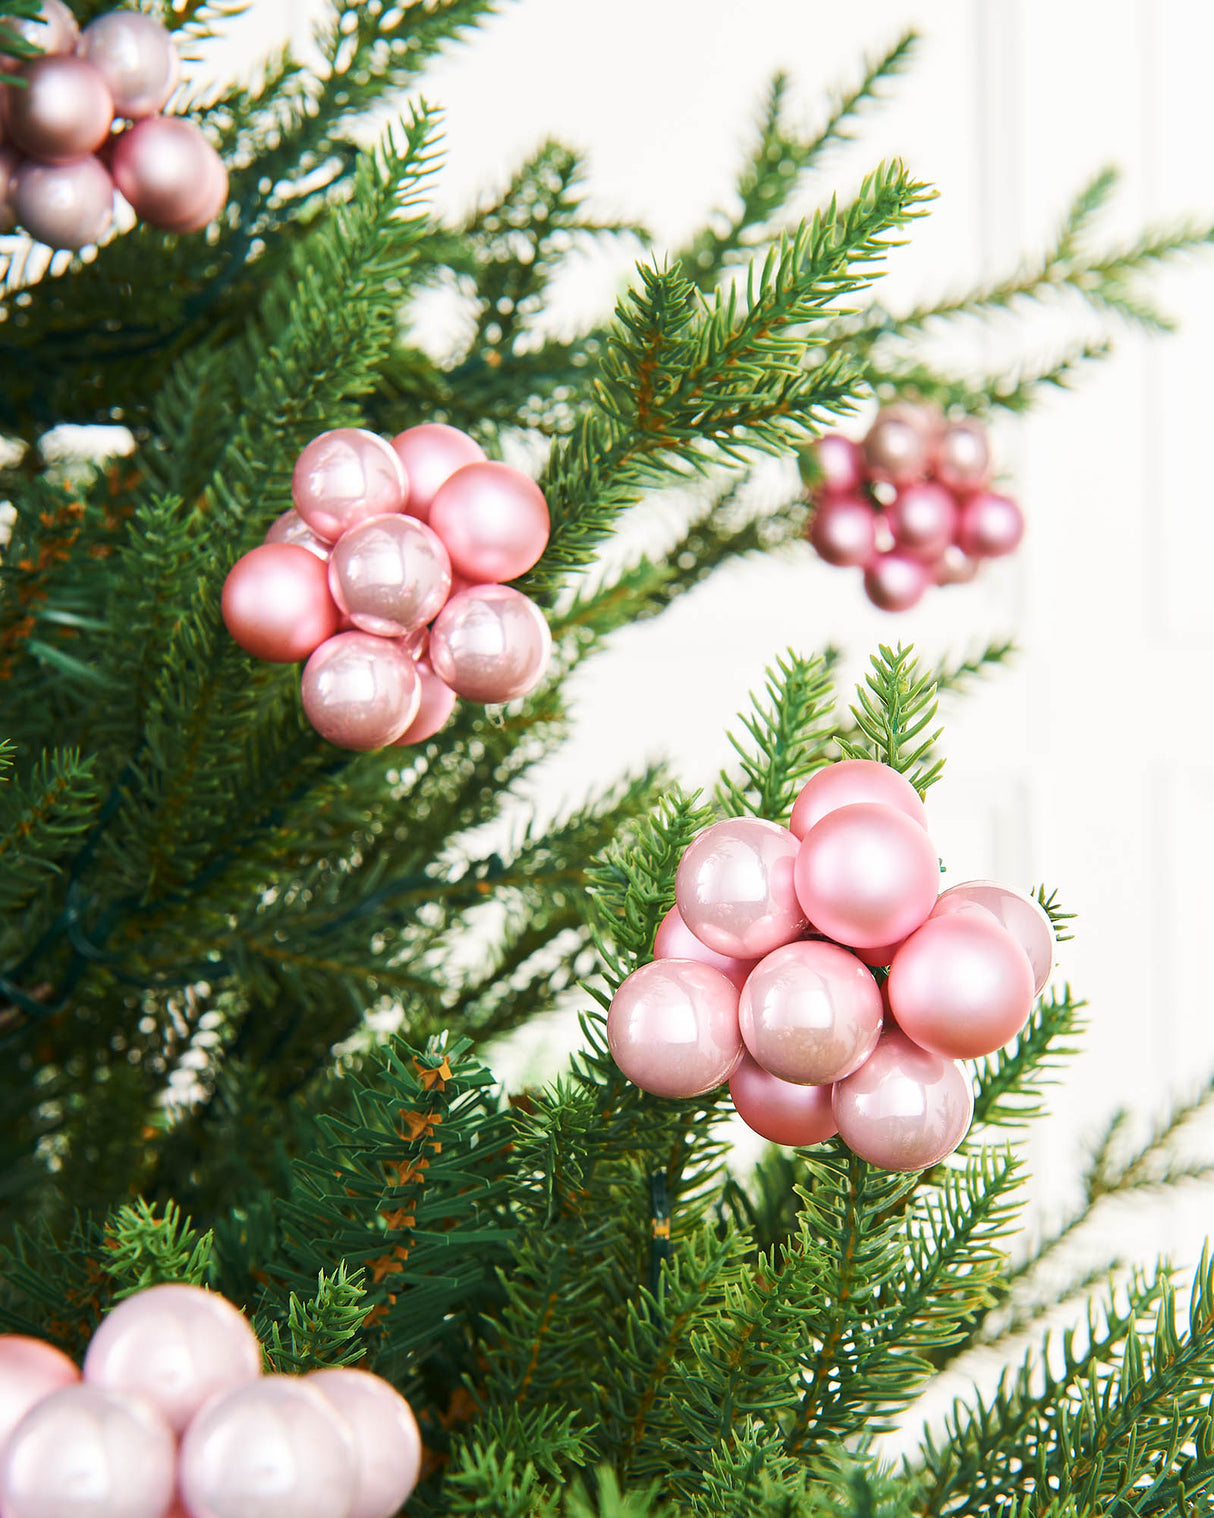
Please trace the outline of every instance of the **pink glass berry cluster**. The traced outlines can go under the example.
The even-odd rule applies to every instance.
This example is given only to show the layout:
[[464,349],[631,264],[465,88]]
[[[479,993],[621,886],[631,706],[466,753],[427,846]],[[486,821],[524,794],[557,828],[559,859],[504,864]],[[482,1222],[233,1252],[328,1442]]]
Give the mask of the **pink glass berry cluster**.
[[0,1335],[0,1512],[10,1518],[226,1518],[255,1513],[291,1513],[293,1518],[392,1518],[417,1483],[423,1447],[410,1405],[383,1379],[358,1369],[334,1368],[299,1376],[263,1375],[261,1348],[246,1318],[222,1296],[188,1284],[168,1284],[148,1288],[123,1300],[104,1318],[89,1344],[81,1369],[51,1344],[21,1335]]
[[29,235],[53,248],[78,249],[101,240],[111,227],[115,186],[140,218],[166,232],[196,232],[213,220],[227,201],[228,179],[222,160],[193,121],[160,114],[178,79],[179,59],[172,36],[154,17],[137,10],[114,10],[99,16],[80,32],[73,14],[61,0],[43,0],[36,18],[6,18],[8,26],[44,52],[26,63],[10,57],[0,61],[5,72],[19,75],[24,84],[0,88],[0,232],[22,226]]
[[904,611],[916,604],[930,586],[966,582],[975,576],[982,560],[1012,553],[1023,537],[1024,519],[1015,500],[992,491],[989,441],[984,424],[973,418],[949,421],[935,408],[901,403],[880,410],[861,445],[838,433],[824,435],[814,446],[813,512],[806,534],[820,557],[832,565],[862,567],[868,600],[883,610]]
[[526,474],[488,458],[473,439],[455,427],[429,422],[407,429],[389,442],[364,429],[340,428],[316,436],[297,458],[292,481],[293,507],[273,522],[262,545],[243,555],[230,570],[222,593],[222,616],[234,640],[254,657],[274,662],[303,662],[301,701],[310,723],[330,742],[352,751],[422,742],[446,725],[458,697],[480,704],[506,702],[530,693],[542,679],[551,655],[551,635],[540,607],[505,582],[522,575],[538,561],[549,539],[549,513],[543,493]]
[[[710,825],[688,845],[676,874],[676,901],[656,932],[653,960],[627,976],[612,1000],[606,1025],[609,1049],[623,1073],[644,1090],[673,1099],[700,1096],[728,1081],[737,1113],[750,1128],[774,1142],[801,1147],[838,1134],[857,1155],[888,1171],[910,1171],[933,1165],[958,1148],[974,1113],[971,1080],[958,1061],[993,1053],[1020,1032],[1051,969],[1053,936],[1049,918],[1033,899],[991,882],[968,881],[938,895],[939,867],[920,796],[891,766],[849,759],[818,771],[801,790],[787,828],[759,818],[732,818]],[[888,966],[883,982],[873,972]]]

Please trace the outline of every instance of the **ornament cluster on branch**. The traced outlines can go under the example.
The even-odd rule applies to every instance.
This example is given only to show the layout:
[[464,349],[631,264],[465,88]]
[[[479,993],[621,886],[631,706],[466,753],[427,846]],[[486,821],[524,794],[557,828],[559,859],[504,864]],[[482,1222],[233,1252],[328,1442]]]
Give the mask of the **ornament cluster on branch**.
[[820,770],[804,785],[786,827],[755,817],[730,818],[707,827],[688,845],[676,873],[676,901],[656,932],[653,960],[626,977],[612,1000],[607,1021],[608,1048],[625,1076],[646,1091],[670,1098],[695,1098],[728,1081],[737,1112],[752,1130],[777,1143],[808,1146],[838,1134],[857,1155],[888,1171],[927,1168],[954,1151],[967,1133],[974,1112],[971,1080],[958,1061],[992,1054],[1020,1033],[1052,967],[1053,932],[1048,917],[1033,899],[989,881],[964,882],[938,895],[939,867],[921,798],[907,779],[891,767],[867,760],[845,760]]
[[549,538],[548,506],[536,482],[507,464],[488,460],[476,441],[456,428],[430,422],[405,430],[389,442],[364,429],[339,428],[313,438],[295,462],[292,489],[294,507],[276,520],[262,545],[238,559],[225,581],[221,611],[230,634],[250,655],[273,662],[305,661],[301,690],[304,713],[323,738],[355,751],[421,742],[447,722],[458,697],[484,705],[526,696],[540,682],[549,662],[552,640],[542,611],[528,596],[504,583],[529,571],[542,554]]
[[992,472],[987,428],[975,417],[951,421],[933,407],[900,403],[881,409],[861,445],[837,432],[825,435],[814,445],[811,456],[813,513],[806,534],[819,556],[832,565],[862,567],[867,598],[882,610],[904,611],[916,604],[930,586],[966,582],[976,576],[982,560],[1012,553],[1022,538],[1025,523],[1017,502],[990,489]]
[[421,1463],[421,1436],[409,1405],[386,1380],[362,1370],[334,1367],[299,1376],[263,1375],[261,1348],[246,1318],[223,1297],[191,1285],[169,1284],[147,1288],[120,1302],[103,1320],[89,1344],[81,1369],[49,1343],[18,1335],[0,1335],[0,1511],[8,1518],[247,1518],[251,1514],[285,1514],[295,1518],[392,1518],[415,1486]]
[[0,60],[5,72],[17,74],[23,83],[0,88],[0,231],[19,227],[51,248],[78,249],[101,240],[111,227],[115,186],[140,218],[168,232],[197,232],[215,218],[228,199],[228,178],[222,160],[197,126],[187,119],[159,114],[176,84],[180,64],[172,36],[154,17],[135,10],[113,10],[98,17],[81,31],[63,0],[43,0],[37,18],[6,18],[9,26],[44,53],[24,63],[11,57]]

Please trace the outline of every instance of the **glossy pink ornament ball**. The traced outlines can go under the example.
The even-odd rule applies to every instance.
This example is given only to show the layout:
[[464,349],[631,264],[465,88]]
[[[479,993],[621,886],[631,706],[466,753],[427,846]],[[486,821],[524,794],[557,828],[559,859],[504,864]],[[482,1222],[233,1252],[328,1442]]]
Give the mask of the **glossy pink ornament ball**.
[[929,480],[906,486],[898,491],[886,514],[895,544],[906,553],[927,561],[937,560],[952,541],[957,527],[957,507],[953,495],[939,484]]
[[876,1045],[882,1026],[882,997],[872,973],[853,954],[833,943],[795,942],[776,949],[759,962],[746,981],[739,1000],[739,1026],[748,1052],[762,1067],[782,1080],[809,1085],[831,1084],[849,1074],[865,1061]]
[[90,156],[62,165],[48,165],[28,158],[19,165],[10,184],[9,203],[20,225],[36,240],[50,247],[76,250],[101,241],[111,228],[113,203],[113,183],[107,171],[96,158]]
[[115,1391],[85,1384],[64,1387],[37,1403],[18,1424],[0,1456],[0,1509],[6,1518],[163,1518],[173,1500],[176,1450],[172,1429],[147,1402]]
[[332,545],[317,537],[293,508],[279,515],[271,525],[264,538],[264,543],[291,543],[304,548],[327,563]]
[[486,461],[484,450],[467,434],[456,428],[442,423],[425,423],[404,430],[391,440],[391,445],[405,469],[410,484],[404,510],[424,522],[428,522],[431,504],[437,491],[459,469],[466,465]]
[[960,494],[966,494],[984,487],[990,477],[990,452],[987,431],[982,422],[973,417],[946,424],[936,439],[932,471],[943,486]]
[[243,649],[258,659],[281,663],[297,662],[306,658],[337,630],[339,613],[330,592],[327,565],[313,553],[293,542],[265,543],[238,558],[225,580],[221,602],[222,617],[230,634]]
[[484,583],[510,581],[525,573],[538,561],[548,541],[550,524],[548,508],[542,492],[530,477],[506,464],[486,461],[466,465],[454,472],[435,493],[430,505],[428,523],[443,541],[455,572]]
[[227,202],[229,186],[227,169],[219,155],[207,144],[208,151],[200,173],[197,191],[188,208],[178,217],[167,217],[156,223],[162,230],[181,235],[200,231],[217,218]]
[[839,496],[826,499],[815,511],[808,528],[808,540],[820,557],[834,566],[859,566],[867,563],[875,551],[877,521],[875,509],[867,499],[859,496]]
[[217,163],[223,174],[223,190],[226,199],[226,171],[207,138],[193,122],[181,117],[149,116],[137,122],[115,140],[111,160],[114,183],[139,217],[155,226],[172,231],[193,230],[202,211],[209,212],[201,225],[211,218]]
[[857,1071],[833,1087],[833,1111],[840,1138],[860,1157],[884,1170],[903,1172],[919,1170],[935,1164],[954,1151],[967,1134],[973,1115],[973,1084],[962,1067],[913,1043],[897,1028],[888,1026],[870,1057]]
[[802,1147],[822,1142],[834,1136],[837,1130],[833,1114],[832,1089],[829,1085],[809,1086],[778,1079],[747,1054],[730,1077],[730,1094],[739,1117],[753,1131],[772,1142],[789,1146]]
[[1034,996],[1039,995],[1046,985],[1053,966],[1054,930],[1048,915],[1036,899],[994,882],[977,880],[960,883],[941,893],[931,916],[936,918],[973,908],[987,912],[1016,939],[1028,958],[1034,977]]
[[551,656],[551,635],[541,609],[521,592],[500,584],[475,585],[452,596],[431,626],[429,657],[436,674],[462,698],[482,704],[499,703],[517,699],[531,692],[542,680]]
[[982,492],[967,499],[962,506],[957,537],[958,546],[966,553],[976,558],[998,557],[1011,553],[1019,544],[1024,534],[1024,518],[1017,503],[1009,497],[989,492]]
[[422,657],[414,659],[420,686],[420,699],[417,712],[410,724],[394,742],[394,746],[410,746],[427,740],[441,730],[449,720],[457,702],[456,694],[434,672],[427,659]]
[[0,1452],[19,1422],[36,1403],[63,1387],[74,1384],[80,1380],[80,1371],[73,1361],[64,1353],[45,1341],[21,1335],[0,1334]]
[[925,921],[938,898],[939,866],[935,849],[925,829],[902,811],[886,804],[859,802],[832,810],[812,827],[802,840],[795,864],[795,888],[802,908],[816,928],[841,944],[866,948],[882,946],[904,939]]
[[[76,49],[80,29],[73,13],[63,0],[43,0],[35,17],[4,17],[5,26],[46,55],[70,53]],[[6,72],[20,66],[20,60],[5,58]]]
[[44,164],[62,165],[94,153],[108,138],[113,112],[111,96],[101,75],[88,61],[70,54],[59,54],[30,60],[22,70],[26,87],[10,89],[5,130],[15,146]]
[[863,484],[867,474],[863,450],[860,445],[841,433],[824,433],[812,447],[813,466],[809,472],[809,482],[815,491],[827,496],[853,495]]
[[321,538],[332,543],[346,531],[367,518],[402,511],[409,481],[397,456],[389,444],[366,429],[338,428],[318,435],[302,451],[294,467],[292,483],[293,505],[311,529]]
[[641,1089],[667,1098],[688,1098],[704,1094],[727,1081],[740,1060],[743,1047],[738,1025],[738,990],[728,978],[712,967],[693,960],[661,959],[640,967],[625,979],[613,997],[606,1022],[609,1050],[624,1075]]
[[675,904],[665,915],[656,932],[653,949],[655,959],[677,958],[694,960],[709,965],[730,979],[739,991],[757,961],[718,953],[699,940],[686,925]]
[[305,715],[321,736],[338,747],[359,751],[373,750],[394,743],[416,717],[421,703],[421,685],[415,661],[393,640],[357,631],[339,633],[320,644],[305,665],[301,681],[301,699]]
[[356,1471],[353,1496],[348,1518],[393,1518],[416,1485],[421,1465],[422,1443],[418,1425],[408,1402],[386,1380],[360,1369],[336,1368],[309,1373],[305,1383],[321,1393],[344,1420],[352,1436]]
[[926,830],[927,818],[923,801],[909,780],[892,767],[876,761],[849,759],[829,764],[815,772],[802,788],[793,807],[789,825],[793,834],[800,840],[823,817],[842,806],[863,802],[879,803],[897,808]]
[[864,440],[863,449],[868,468],[873,478],[902,487],[925,477],[930,456],[932,433],[930,417],[920,408],[900,403],[884,407],[879,411]]
[[970,556],[954,543],[945,548],[941,556],[933,567],[933,581],[938,585],[957,584],[968,583],[974,579],[980,566],[979,560]]
[[451,583],[450,561],[442,542],[432,530],[417,519],[399,512],[363,520],[344,533],[333,545],[328,568],[330,589],[339,608],[359,630],[387,637],[403,636],[424,627],[440,612],[448,599]]
[[799,843],[788,829],[759,818],[729,818],[705,828],[686,849],[676,874],[676,903],[684,923],[697,938],[719,953],[743,959],[758,959],[799,936],[807,924],[797,897],[792,876]]
[[138,11],[119,9],[104,13],[86,26],[79,40],[78,53],[98,70],[110,91],[114,116],[132,119],[145,117],[161,110],[173,89],[178,72],[178,54],[171,35],[154,17]]
[[864,586],[869,600],[880,609],[893,612],[908,610],[916,605],[932,582],[932,569],[920,559],[901,548],[877,554],[865,567]]

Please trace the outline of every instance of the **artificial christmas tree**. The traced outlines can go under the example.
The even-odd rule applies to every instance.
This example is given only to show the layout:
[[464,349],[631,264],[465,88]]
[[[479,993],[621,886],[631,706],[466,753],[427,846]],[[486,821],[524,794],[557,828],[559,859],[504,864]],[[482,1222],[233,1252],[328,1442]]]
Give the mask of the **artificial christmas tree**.
[[[257,84],[190,105],[230,172],[229,200],[207,231],[183,236],[136,224],[86,258],[40,265],[21,240],[7,244],[1,428],[16,447],[2,483],[17,512],[2,566],[0,702],[9,769],[0,837],[0,1147],[5,1185],[0,1325],[80,1357],[112,1304],[163,1281],[214,1287],[247,1312],[274,1373],[358,1364],[393,1382],[416,1411],[426,1451],[410,1512],[444,1514],[1144,1513],[1201,1510],[1214,1459],[1207,1403],[1214,1348],[1213,1280],[1203,1264],[1182,1332],[1164,1271],[1122,1286],[1057,1366],[1037,1356],[893,1479],[870,1453],[870,1438],[965,1348],[1036,1312],[1032,1259],[1007,1267],[1023,1168],[1004,1139],[1029,1116],[1079,1017],[1069,990],[1040,1001],[1012,1048],[978,1065],[972,1130],[956,1162],[904,1176],[870,1166],[837,1144],[768,1156],[743,1180],[725,1170],[724,1089],[674,1102],[628,1087],[593,1016],[569,1076],[545,1089],[503,1093],[480,1054],[585,978],[602,1001],[652,953],[687,845],[726,816],[786,825],[804,780],[841,754],[890,765],[922,795],[939,774],[933,695],[1006,656],[1006,645],[927,673],[902,649],[880,653],[851,717],[835,711],[831,658],[787,657],[738,737],[739,763],[704,804],[649,771],[554,822],[485,842],[519,782],[564,735],[563,681],[618,628],[656,615],[729,559],[799,541],[804,509],[747,517],[735,489],[758,453],[792,454],[863,397],[904,392],[967,414],[1026,407],[1094,351],[1090,342],[1032,372],[976,380],[941,370],[915,344],[927,323],[1075,289],[1104,314],[1153,323],[1139,271],[1208,238],[1188,227],[1093,251],[1090,224],[1112,186],[1104,175],[1082,192],[1041,264],[939,309],[892,316],[864,294],[931,193],[894,162],[801,225],[784,225],[792,192],[910,54],[909,37],[872,65],[811,139],[790,130],[777,83],[730,212],[673,257],[647,256],[610,322],[572,338],[545,332],[544,298],[572,237],[613,235],[582,212],[576,156],[549,143],[494,201],[454,227],[426,219],[425,181],[437,169],[433,111],[420,103],[370,151],[354,147],[353,123],[492,9],[485,0],[391,6],[338,0],[323,27],[315,70],[284,53]],[[357,427],[387,438],[437,424],[466,431],[489,454],[540,439],[551,537],[518,588],[542,608],[555,644],[551,678],[517,707],[459,706],[447,726],[412,747],[363,754],[326,744],[304,716],[296,673],[239,649],[220,619],[224,578],[290,508],[294,461],[317,435]],[[629,508],[666,483],[703,482],[701,503],[669,553],[584,575]],[[413,340],[414,299],[439,280],[454,285],[471,318],[460,347],[438,362]],[[135,450],[79,470],[51,464],[39,441],[62,422],[123,424]],[[1158,1178],[1170,1129],[1093,1183],[1093,1193]],[[187,36],[223,22],[226,5],[189,0],[161,14]],[[375,1038],[371,1013],[401,1007],[400,1033]],[[0,16],[32,16],[36,0],[0,0]]]

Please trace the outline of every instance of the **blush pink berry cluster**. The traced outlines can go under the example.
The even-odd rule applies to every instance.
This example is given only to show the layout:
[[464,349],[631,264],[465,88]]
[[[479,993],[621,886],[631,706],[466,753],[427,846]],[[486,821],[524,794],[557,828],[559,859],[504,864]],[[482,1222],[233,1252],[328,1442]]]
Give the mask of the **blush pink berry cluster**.
[[931,1166],[955,1150],[969,1129],[973,1110],[972,1081],[959,1062],[993,1053],[1021,1032],[1051,968],[1053,935],[1049,918],[1033,899],[992,882],[968,881],[938,895],[939,867],[920,796],[905,777],[886,764],[848,759],[819,770],[801,790],[787,827],[754,817],[729,818],[705,828],[687,847],[676,874],[676,901],[657,930],[653,960],[626,977],[612,1000],[607,1019],[608,1047],[623,1073],[644,1090],[674,1099],[701,1096],[728,1081],[737,1113],[756,1133],[781,1144],[808,1146],[838,1134],[856,1154],[885,1170],[908,1171]]

